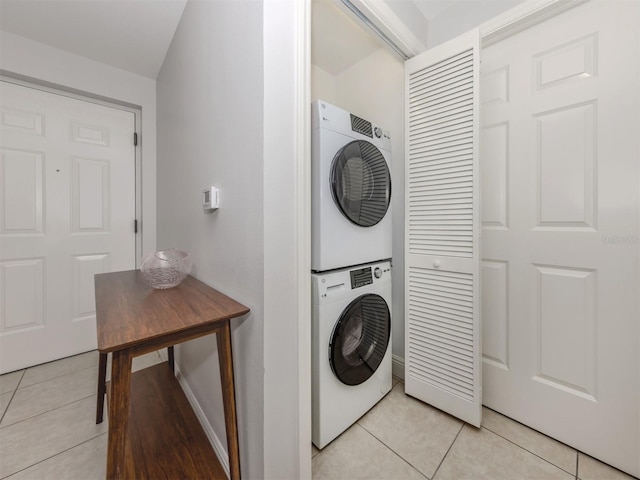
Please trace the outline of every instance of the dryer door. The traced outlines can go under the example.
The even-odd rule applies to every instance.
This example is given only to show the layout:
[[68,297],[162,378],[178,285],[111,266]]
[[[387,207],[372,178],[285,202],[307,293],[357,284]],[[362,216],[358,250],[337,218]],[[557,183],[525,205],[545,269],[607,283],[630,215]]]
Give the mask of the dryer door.
[[357,385],[362,383],[372,376],[382,362],[388,347],[390,335],[390,313],[387,303],[381,296],[374,294],[365,294],[353,300],[342,313],[334,328],[330,341],[329,352],[330,365],[337,378],[346,385]]
[[338,151],[333,160],[331,170],[331,188],[334,201],[346,218],[358,226],[369,227],[379,223],[385,215],[389,207],[391,195],[391,180],[387,163],[381,151],[374,145],[367,141],[357,140],[347,144]]

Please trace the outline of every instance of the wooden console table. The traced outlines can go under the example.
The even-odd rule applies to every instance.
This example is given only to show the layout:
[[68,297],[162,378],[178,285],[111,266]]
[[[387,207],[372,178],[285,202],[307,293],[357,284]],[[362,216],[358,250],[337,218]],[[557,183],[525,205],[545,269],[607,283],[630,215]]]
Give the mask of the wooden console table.
[[[248,308],[188,275],[179,286],[164,290],[155,290],[145,283],[139,270],[96,274],[95,285],[97,330],[100,361],[97,422],[102,421],[102,407],[105,391],[106,354],[112,353],[111,391],[108,406],[109,418],[107,468],[107,479],[150,478],[162,474],[162,478],[183,478],[187,475],[175,459],[190,460],[190,468],[204,468],[201,473],[190,471],[192,476],[209,477],[212,470],[205,468],[209,454],[197,456],[190,442],[173,442],[169,439],[156,444],[151,458],[146,458],[152,448],[145,449],[145,438],[134,438],[138,432],[147,437],[164,422],[175,430],[176,419],[195,419],[193,413],[168,415],[163,418],[148,418],[154,425],[139,428],[143,415],[138,416],[130,421],[132,382],[131,366],[133,357],[216,332],[220,370],[231,480],[240,479],[240,469],[232,352],[229,320],[249,312]],[[163,367],[165,373],[150,369],[143,370],[140,382],[146,381],[148,385],[156,385],[163,395],[181,396],[161,402],[170,410],[188,404],[174,376],[166,373],[169,367]],[[145,395],[134,387],[134,400]],[[158,452],[157,448],[167,448],[168,453]]]

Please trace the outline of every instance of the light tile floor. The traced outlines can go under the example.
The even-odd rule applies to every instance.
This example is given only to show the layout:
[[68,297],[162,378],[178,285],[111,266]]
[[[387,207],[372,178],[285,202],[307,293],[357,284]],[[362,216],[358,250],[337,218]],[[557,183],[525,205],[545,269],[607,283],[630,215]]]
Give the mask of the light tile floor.
[[[95,424],[98,359],[97,350],[0,376],[0,478],[31,480],[42,479],[77,480],[104,479],[106,473],[107,419],[100,425]],[[159,363],[164,360],[157,351],[133,359],[133,371]],[[111,375],[108,368],[107,379]]]
[[404,394],[404,384],[394,376],[394,387],[388,395],[349,429],[321,451],[312,446],[313,479],[381,479],[486,480],[539,479],[628,480],[634,478],[523,425],[488,409],[483,409],[483,424],[479,430]]
[[[313,477],[317,479],[475,479],[541,479],[628,480],[633,478],[571,448],[485,408],[482,429],[476,429],[404,394],[404,384],[394,378],[394,389],[379,404],[321,452],[312,447]],[[107,419],[100,425],[95,425],[95,410],[98,355],[95,351],[0,376],[0,479],[27,480],[43,479],[76,480],[104,479],[105,473]],[[134,359],[134,371],[163,361],[163,357],[155,352]]]

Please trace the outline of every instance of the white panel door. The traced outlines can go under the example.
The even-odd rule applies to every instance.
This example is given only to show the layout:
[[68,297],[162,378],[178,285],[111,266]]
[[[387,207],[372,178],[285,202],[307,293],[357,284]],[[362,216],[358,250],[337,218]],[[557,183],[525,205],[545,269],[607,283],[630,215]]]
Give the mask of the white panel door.
[[479,34],[476,30],[409,60],[405,64],[407,125],[406,211],[405,342],[405,392],[477,426],[481,423],[481,394],[479,276],[479,201],[478,130]]
[[481,168],[482,190],[483,393],[485,405],[632,474],[640,476],[640,360],[639,356],[640,174],[639,34],[640,3],[640,2],[591,1],[483,50],[481,89]]
[[133,140],[135,122],[133,113],[2,81],[0,89],[0,373],[38,364],[96,348],[96,335],[93,276],[97,273],[135,268],[135,151]]

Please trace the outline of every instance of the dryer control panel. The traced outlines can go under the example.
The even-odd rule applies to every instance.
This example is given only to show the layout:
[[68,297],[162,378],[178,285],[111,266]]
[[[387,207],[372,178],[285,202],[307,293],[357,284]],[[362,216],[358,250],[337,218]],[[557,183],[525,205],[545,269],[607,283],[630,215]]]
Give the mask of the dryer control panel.
[[375,124],[367,120],[321,100],[317,100],[312,103],[312,130],[323,128],[357,139],[361,139],[371,142],[379,148],[389,151],[391,150],[391,139],[390,132]]

